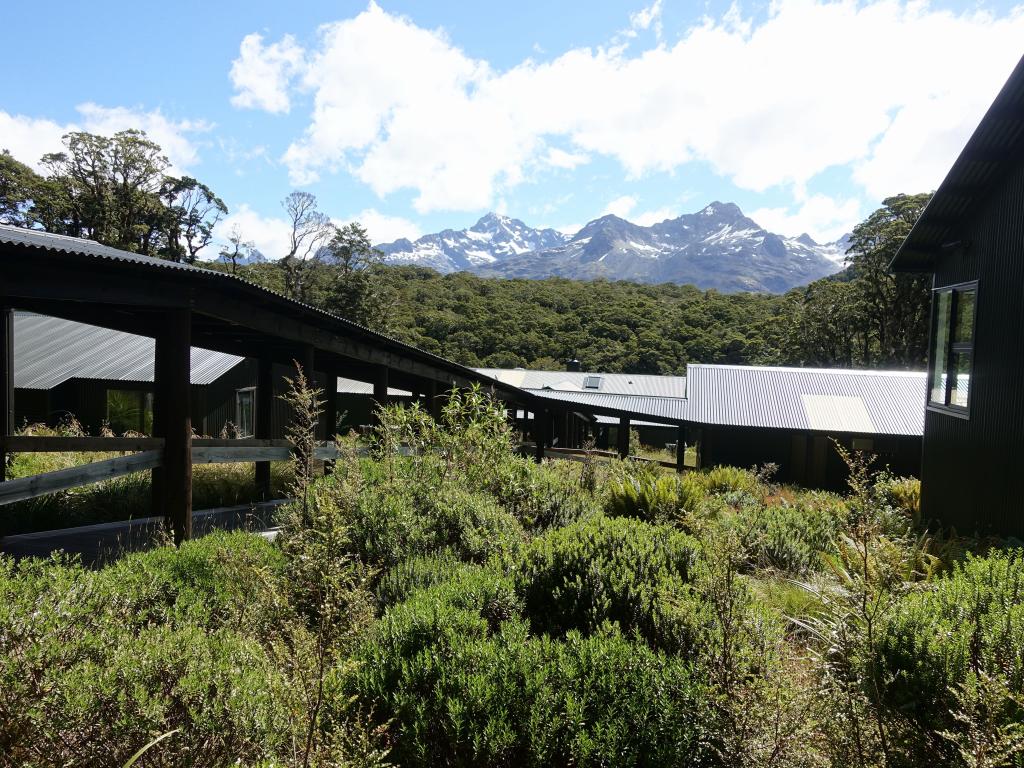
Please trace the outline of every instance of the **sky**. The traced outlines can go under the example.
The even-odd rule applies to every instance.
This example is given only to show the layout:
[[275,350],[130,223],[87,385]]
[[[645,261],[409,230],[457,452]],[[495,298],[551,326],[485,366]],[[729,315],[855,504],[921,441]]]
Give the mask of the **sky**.
[[231,212],[215,231],[221,241],[236,229],[270,258],[283,252],[286,234],[281,201],[291,190],[309,190],[337,223],[360,220],[376,243],[469,225],[491,210],[572,233],[588,221],[610,212],[644,225],[699,210],[712,200],[735,202],[760,225],[785,236],[807,233],[822,243],[840,237],[891,195],[935,189],[1024,51],[1024,6],[1006,2],[933,2],[798,0],[739,2],[520,0],[514,3],[312,0],[286,2],[182,0],[174,3],[38,1],[5,7],[7,77],[0,98],[0,146],[34,168],[72,129],[104,134],[139,127],[163,147],[176,172],[198,177],[224,199]]

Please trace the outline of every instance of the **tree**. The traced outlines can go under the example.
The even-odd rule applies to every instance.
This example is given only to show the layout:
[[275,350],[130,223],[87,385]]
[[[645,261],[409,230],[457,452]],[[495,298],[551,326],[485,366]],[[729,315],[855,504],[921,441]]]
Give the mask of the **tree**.
[[865,359],[865,365],[920,367],[926,362],[931,292],[929,277],[922,275],[896,274],[890,271],[889,266],[897,251],[931,198],[931,194],[899,195],[884,199],[882,206],[853,230],[847,260],[854,273],[853,284],[857,290],[862,312],[877,349],[878,360]]
[[290,298],[300,301],[307,301],[309,274],[319,262],[321,249],[328,243],[333,236],[335,229],[328,216],[318,210],[316,197],[310,193],[295,191],[288,195],[282,203],[288,216],[290,228],[289,235],[289,250],[281,260],[281,266],[284,272],[286,293]]
[[332,271],[333,277],[327,302],[328,308],[333,312],[365,326],[383,330],[386,324],[387,295],[381,279],[379,269],[383,256],[382,252],[373,248],[365,229],[355,222],[336,229],[326,249],[333,267]]
[[165,177],[160,189],[159,196],[166,206],[163,215],[164,244],[160,255],[171,261],[194,264],[200,251],[210,243],[214,227],[227,212],[227,207],[220,198],[216,196],[208,186],[189,176],[179,178]]
[[49,169],[51,185],[47,205],[49,221],[42,222],[48,229],[70,235],[89,238],[114,247],[155,256],[166,234],[162,231],[163,206],[159,195],[169,163],[158,145],[147,138],[142,131],[126,130],[109,137],[74,131],[64,136],[65,152],[45,154],[41,161]]
[[29,213],[33,199],[37,192],[42,180],[32,169],[15,159],[6,149],[0,152],[0,223],[18,226],[29,226]]
[[237,274],[238,267],[241,260],[251,257],[254,250],[254,245],[251,241],[245,241],[239,228],[236,224],[231,230],[228,239],[228,244],[223,245],[218,254],[222,262],[230,266],[230,270],[232,274]]

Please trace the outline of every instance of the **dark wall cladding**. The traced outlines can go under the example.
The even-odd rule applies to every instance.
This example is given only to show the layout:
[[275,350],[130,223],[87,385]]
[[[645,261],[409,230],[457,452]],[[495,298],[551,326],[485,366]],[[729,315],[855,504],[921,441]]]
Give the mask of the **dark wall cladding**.
[[[861,449],[875,456],[873,467],[878,470],[886,469],[899,476],[920,476],[921,438],[914,436],[828,434],[772,429],[704,426],[699,430],[701,466],[727,465],[748,468],[772,463],[777,466],[773,479],[779,482],[838,491],[846,491],[848,471],[832,441],[837,441],[848,450]],[[871,447],[860,448],[865,443]]]
[[974,280],[978,282],[973,373],[971,383],[969,420],[936,411],[927,412],[923,457],[922,510],[925,516],[962,533],[991,532],[1024,536],[1024,494],[1020,490],[1019,478],[1024,466],[1024,164],[1018,155],[1012,170],[997,185],[959,234],[967,246],[965,251],[950,250],[936,264],[935,285],[941,287]]

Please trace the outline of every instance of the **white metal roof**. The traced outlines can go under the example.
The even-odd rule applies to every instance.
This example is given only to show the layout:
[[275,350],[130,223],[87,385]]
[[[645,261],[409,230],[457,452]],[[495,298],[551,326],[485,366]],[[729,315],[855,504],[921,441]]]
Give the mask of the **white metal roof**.
[[[154,339],[56,318],[16,311],[14,327],[14,379],[16,388],[45,390],[53,388],[72,378],[96,379],[135,382],[153,382]],[[244,358],[198,348],[191,348],[191,383],[196,384],[209,384],[241,362]]]
[[726,365],[690,364],[687,371],[688,391],[687,420],[701,424],[777,428],[840,433],[919,436],[923,434],[927,389],[926,372],[795,368]]
[[[547,389],[556,391],[579,392],[608,395],[626,395],[681,398],[686,396],[686,378],[682,376],[672,376],[594,372],[542,371],[519,369],[476,368],[477,372],[491,377],[510,385],[529,390]],[[597,388],[584,386],[587,377],[596,377],[600,380]]]

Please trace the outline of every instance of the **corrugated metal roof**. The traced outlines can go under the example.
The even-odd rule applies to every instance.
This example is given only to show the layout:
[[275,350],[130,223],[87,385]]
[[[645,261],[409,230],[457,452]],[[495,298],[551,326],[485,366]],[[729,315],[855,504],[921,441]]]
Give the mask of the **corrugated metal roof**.
[[927,389],[927,374],[923,372],[793,368],[694,364],[687,367],[688,393],[687,418],[693,423],[850,433],[919,436],[923,434]]
[[[14,377],[16,389],[51,389],[72,378],[141,382],[153,382],[154,339],[138,336],[61,319],[17,311],[15,315]],[[194,347],[191,352],[191,380],[193,384],[209,384],[241,362],[244,358]]]
[[[683,398],[686,394],[686,379],[682,376],[671,376],[593,372],[543,371],[515,369],[476,368],[477,372],[511,385],[530,390],[546,389],[615,395],[629,395]],[[587,377],[600,377],[600,386],[596,388],[586,388],[583,383]]]
[[1024,57],[1022,57],[997,96],[893,259],[891,266],[896,271],[929,270],[941,248],[959,239],[958,228],[973,206],[984,198],[992,185],[1010,166],[1009,160],[1024,138]]
[[[271,290],[247,281],[236,275],[137,254],[103,245],[90,240],[0,224],[0,244],[12,244],[68,254],[125,263],[147,268],[185,272],[199,279],[220,285],[232,285],[274,302],[290,310],[296,310],[316,316],[325,322],[377,343],[383,343],[412,358],[428,361],[439,368],[474,380],[478,374],[472,369],[408,344],[344,318],[304,303],[293,300]],[[490,384],[485,378],[481,383]]]
[[614,415],[622,414],[628,417],[639,416],[646,420],[677,424],[686,421],[687,400],[680,398],[603,394],[588,392],[576,392],[545,390],[528,390],[531,394],[548,399],[582,406],[581,411],[587,407],[616,412]]
[[[374,389],[373,384],[341,377],[338,377],[337,392],[347,394],[372,395]],[[393,396],[406,397],[411,396],[412,392],[391,387],[388,387],[388,395]]]

